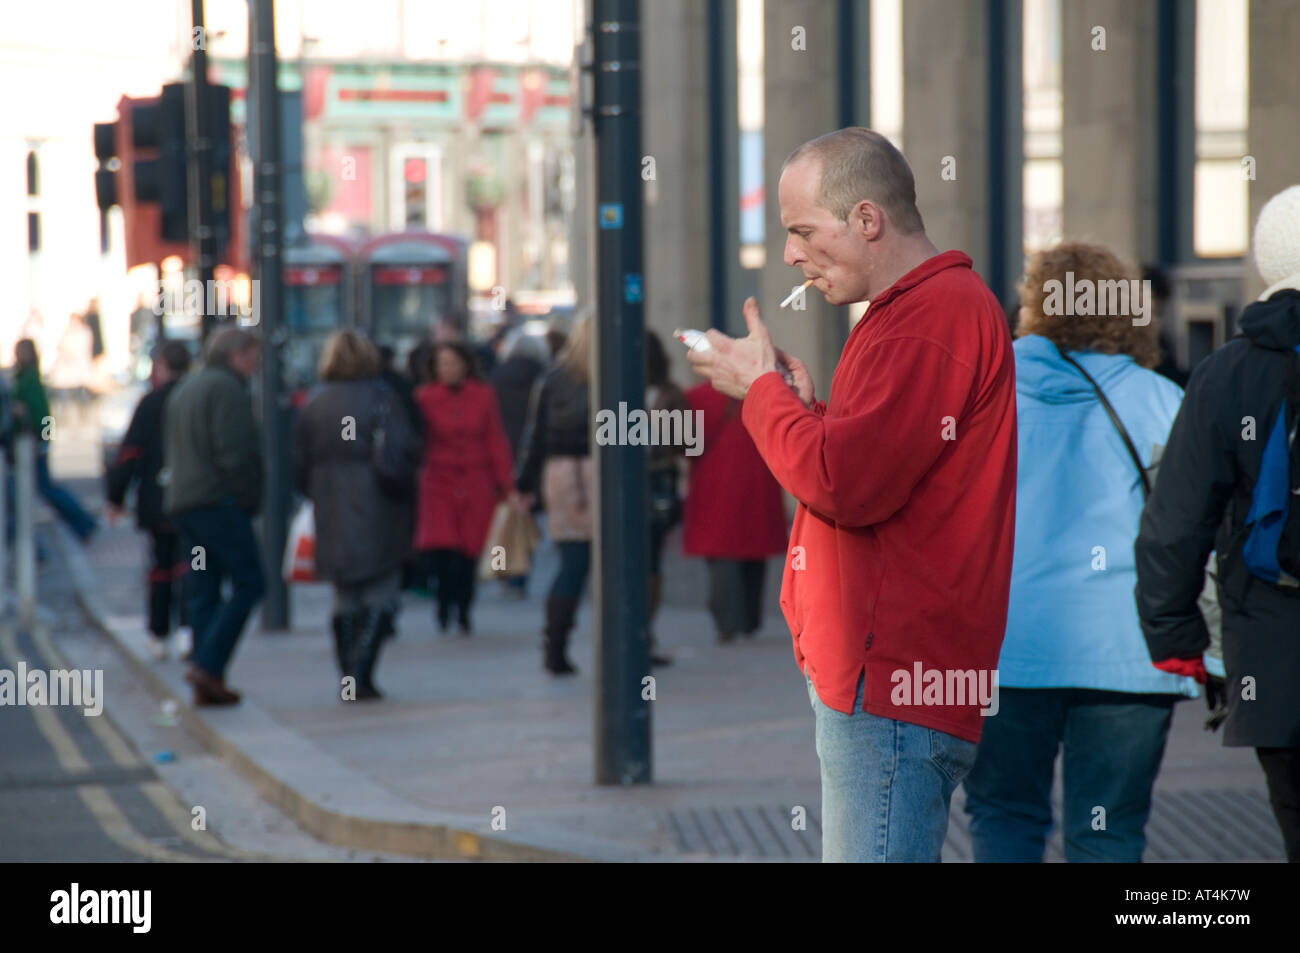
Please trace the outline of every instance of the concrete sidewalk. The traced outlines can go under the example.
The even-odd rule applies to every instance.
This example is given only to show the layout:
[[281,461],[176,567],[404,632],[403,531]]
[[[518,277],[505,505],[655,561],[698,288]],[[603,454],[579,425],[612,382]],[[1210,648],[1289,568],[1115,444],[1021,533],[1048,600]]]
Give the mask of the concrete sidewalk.
[[[593,784],[592,606],[584,602],[571,653],[581,675],[554,679],[539,667],[543,595],[555,571],[552,547],[545,547],[525,601],[505,601],[494,583],[481,585],[471,638],[435,635],[430,601],[409,598],[375,676],[387,699],[376,704],[341,703],[330,643],[328,586],[293,586],[293,630],[286,634],[263,634],[254,619],[238,649],[228,679],[246,698],[238,708],[191,710],[181,662],[147,662],[142,590],[144,543],[132,528],[106,528],[87,550],[63,545],[83,606],[130,657],[137,674],[179,699],[187,727],[307,830],[328,843],[428,857],[536,860],[812,861],[820,858],[819,785],[811,712],[783,621],[775,611],[778,563],[770,568],[766,623],[754,641],[717,647],[703,600],[702,565],[679,556],[667,557],[665,599],[655,629],[676,665],[655,671],[654,785],[609,788]],[[1253,750],[1222,748],[1220,737],[1202,731],[1203,701],[1178,705],[1149,829],[1148,860],[1277,860],[1283,850]],[[968,860],[971,852],[958,790],[944,860]],[[1061,860],[1059,832],[1052,837],[1048,859]],[[801,813],[808,819],[804,830],[791,823]]]

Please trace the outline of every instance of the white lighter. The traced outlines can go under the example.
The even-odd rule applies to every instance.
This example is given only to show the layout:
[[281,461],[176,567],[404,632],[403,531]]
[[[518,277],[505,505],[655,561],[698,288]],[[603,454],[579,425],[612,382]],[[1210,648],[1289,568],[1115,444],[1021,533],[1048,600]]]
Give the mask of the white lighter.
[[[699,330],[689,329],[675,329],[673,333],[675,338],[681,342],[691,351],[697,351],[704,352],[712,348],[705,334]],[[794,387],[793,375],[784,364],[778,364],[778,368],[788,386]]]

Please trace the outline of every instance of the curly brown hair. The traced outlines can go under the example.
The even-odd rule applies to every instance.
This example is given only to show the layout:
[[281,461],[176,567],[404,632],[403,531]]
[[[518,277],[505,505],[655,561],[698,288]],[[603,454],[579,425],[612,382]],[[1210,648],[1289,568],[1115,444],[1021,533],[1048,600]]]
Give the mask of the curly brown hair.
[[[1015,337],[1035,334],[1048,338],[1064,351],[1093,351],[1106,354],[1127,354],[1142,367],[1153,368],[1159,361],[1158,327],[1154,317],[1152,296],[1144,291],[1147,323],[1136,326],[1131,317],[1137,313],[1135,301],[1128,301],[1129,308],[1104,310],[1100,305],[1103,295],[1104,282],[1124,281],[1123,298],[1128,300],[1128,288],[1141,287],[1127,284],[1140,278],[1138,270],[1102,245],[1080,242],[1063,242],[1032,256],[1019,288],[1021,311]],[[1081,287],[1081,282],[1089,281],[1097,292],[1098,307],[1094,311],[1105,310],[1109,313],[1085,315],[1065,313],[1045,314],[1045,305],[1050,295],[1070,286],[1067,275],[1072,275],[1074,287]],[[1060,283],[1054,288],[1049,288],[1050,281]]]

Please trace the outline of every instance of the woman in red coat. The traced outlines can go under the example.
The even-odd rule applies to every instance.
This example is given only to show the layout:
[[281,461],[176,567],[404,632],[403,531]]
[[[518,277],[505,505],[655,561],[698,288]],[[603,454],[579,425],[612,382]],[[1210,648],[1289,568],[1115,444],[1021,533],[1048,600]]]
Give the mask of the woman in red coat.
[[437,619],[440,630],[446,632],[451,606],[456,606],[461,634],[470,634],[470,606],[473,600],[477,562],[488,533],[496,505],[503,498],[520,505],[513,483],[511,455],[493,389],[481,379],[473,354],[463,342],[440,342],[433,353],[436,380],[417,389],[414,396],[425,418],[426,451],[420,475],[414,548],[432,553],[432,571],[437,579]]
[[683,547],[686,554],[706,557],[710,576],[709,606],[720,643],[731,642],[737,633],[752,637],[761,622],[763,584],[767,557],[785,552],[789,536],[781,489],[763,461],[741,419],[742,402],[721,394],[707,381],[687,391],[686,397],[692,411],[703,410],[702,453],[690,458],[690,481],[683,512]]

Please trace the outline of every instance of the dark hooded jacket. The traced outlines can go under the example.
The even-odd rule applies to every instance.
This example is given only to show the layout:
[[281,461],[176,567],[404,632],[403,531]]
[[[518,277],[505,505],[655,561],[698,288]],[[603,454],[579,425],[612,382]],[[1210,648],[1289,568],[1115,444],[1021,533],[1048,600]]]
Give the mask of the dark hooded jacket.
[[106,497],[112,503],[121,507],[133,481],[138,481],[136,497],[137,525],[144,530],[175,531],[163,511],[163,489],[158,480],[163,462],[164,405],[176,381],[167,381],[145,395],[136,408],[113,465],[106,474]]
[[1229,703],[1224,742],[1225,746],[1298,747],[1300,738],[1300,590],[1284,588],[1252,575],[1242,562],[1246,518],[1270,426],[1281,404],[1289,363],[1297,360],[1293,348],[1300,343],[1300,290],[1282,290],[1265,301],[1249,305],[1238,322],[1242,334],[1202,361],[1194,370],[1161,462],[1161,475],[1144,510],[1135,547],[1138,612],[1151,657],[1156,661],[1198,658],[1209,643],[1209,633],[1196,601],[1204,581],[1203,567],[1212,548],[1218,555],[1218,589],[1222,608],[1223,650]]

